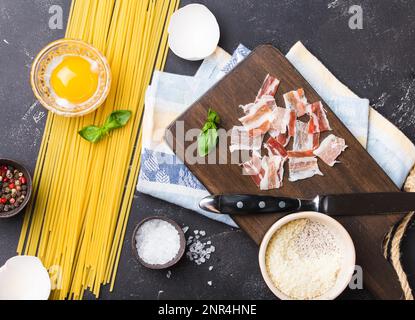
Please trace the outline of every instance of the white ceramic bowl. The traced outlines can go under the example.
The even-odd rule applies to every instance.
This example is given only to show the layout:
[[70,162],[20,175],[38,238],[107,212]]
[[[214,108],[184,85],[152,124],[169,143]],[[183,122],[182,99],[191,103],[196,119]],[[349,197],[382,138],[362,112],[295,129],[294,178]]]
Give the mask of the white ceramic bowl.
[[299,219],[308,219],[319,222],[327,226],[332,233],[337,238],[343,257],[340,273],[334,286],[324,294],[315,300],[333,300],[341,294],[348,285],[353,275],[355,266],[355,248],[351,237],[342,225],[334,219],[324,214],[316,212],[298,212],[300,213],[290,214],[282,218],[272,225],[265,235],[262,241],[259,252],[259,263],[262,275],[267,285],[274,294],[279,298],[283,300],[292,300],[292,298],[286,295],[277,288],[273,283],[267,271],[266,264],[266,251],[270,240],[276,231],[284,225],[291,221]]

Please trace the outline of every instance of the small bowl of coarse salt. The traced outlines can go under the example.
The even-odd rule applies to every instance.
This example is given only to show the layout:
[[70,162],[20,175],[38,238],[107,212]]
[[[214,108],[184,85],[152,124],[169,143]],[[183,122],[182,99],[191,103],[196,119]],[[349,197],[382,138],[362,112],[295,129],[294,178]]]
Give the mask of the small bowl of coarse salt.
[[173,266],[181,259],[185,251],[186,243],[184,232],[177,223],[170,219],[163,217],[155,217],[157,216],[144,219],[138,224],[134,230],[132,240],[132,247],[134,255],[139,262],[144,266],[151,269],[165,269]]
[[334,219],[324,214],[316,212],[301,212],[288,215],[280,219],[268,230],[261,243],[259,254],[259,262],[262,275],[268,287],[279,298],[285,300],[332,300],[339,296],[348,285],[353,275],[355,267],[355,249],[351,237],[341,224]]

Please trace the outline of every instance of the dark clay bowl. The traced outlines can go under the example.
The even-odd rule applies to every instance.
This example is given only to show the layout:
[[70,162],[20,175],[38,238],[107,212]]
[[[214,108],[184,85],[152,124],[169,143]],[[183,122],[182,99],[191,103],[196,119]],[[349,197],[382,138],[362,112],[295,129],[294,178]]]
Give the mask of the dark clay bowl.
[[[184,233],[180,226],[174,221],[170,219],[163,217],[157,216],[153,216],[145,219],[140,222],[135,228],[133,232],[132,239],[132,246],[133,254],[137,261],[144,266],[150,269],[157,269],[157,270],[169,268],[176,264],[183,256],[185,251],[186,246],[186,242]],[[149,264],[142,260],[137,251],[136,244],[136,235],[140,227],[149,220],[162,220],[167,222],[174,226],[177,231],[178,231],[180,239],[180,247],[179,251],[174,259],[165,264]]]
[[22,172],[27,180],[27,194],[22,204],[17,208],[7,212],[0,212],[0,219],[10,218],[15,216],[22,212],[26,206],[30,199],[32,191],[32,179],[30,174],[28,170],[22,165],[12,160],[8,159],[1,159],[0,157],[0,166],[3,165],[7,165],[12,166]]

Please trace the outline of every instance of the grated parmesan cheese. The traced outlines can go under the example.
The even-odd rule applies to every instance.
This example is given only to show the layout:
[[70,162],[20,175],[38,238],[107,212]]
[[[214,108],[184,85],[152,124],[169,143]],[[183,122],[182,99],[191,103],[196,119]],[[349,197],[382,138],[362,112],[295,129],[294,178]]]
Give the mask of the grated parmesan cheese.
[[319,297],[330,290],[335,284],[341,267],[342,257],[338,243],[335,237],[328,227],[319,222],[308,219],[298,219],[288,223],[277,230],[269,242],[266,253],[266,267],[272,281],[277,288],[286,295],[294,299],[314,299]]

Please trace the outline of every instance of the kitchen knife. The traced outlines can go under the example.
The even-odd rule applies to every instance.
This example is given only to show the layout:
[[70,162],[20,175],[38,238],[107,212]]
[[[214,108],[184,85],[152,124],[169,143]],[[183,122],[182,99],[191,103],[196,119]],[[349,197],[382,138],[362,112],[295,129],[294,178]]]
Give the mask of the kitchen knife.
[[208,211],[220,214],[255,214],[278,213],[286,214],[301,211],[315,211],[331,215],[350,216],[380,214],[390,214],[403,213],[415,210],[415,193],[407,192],[395,192],[391,193],[365,193],[324,195],[318,196],[311,200],[274,196],[235,194],[209,196],[201,200],[199,206]]

